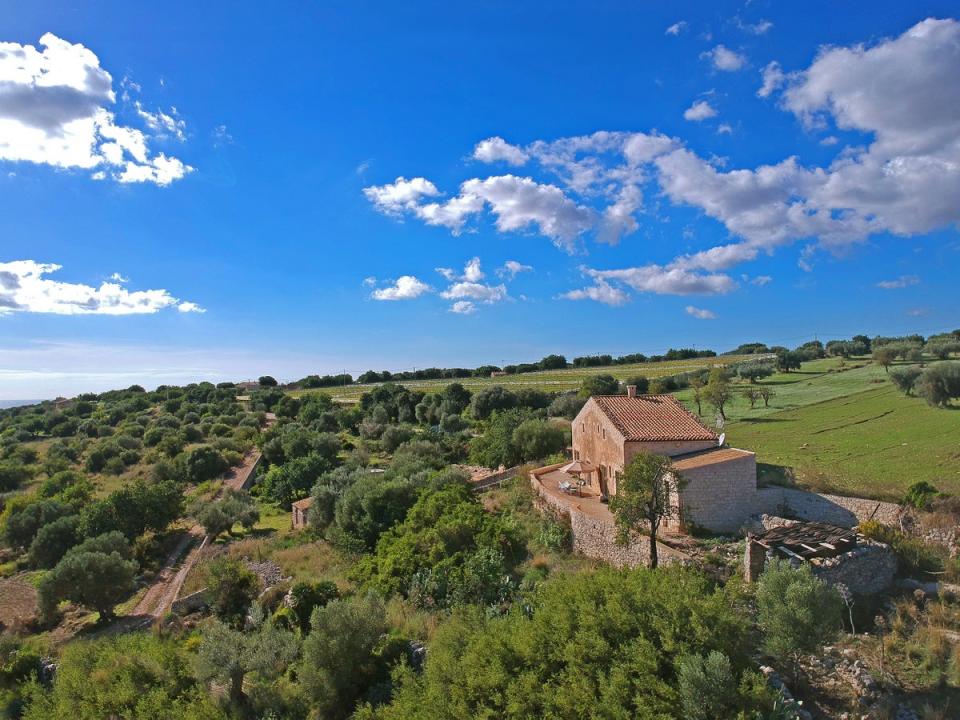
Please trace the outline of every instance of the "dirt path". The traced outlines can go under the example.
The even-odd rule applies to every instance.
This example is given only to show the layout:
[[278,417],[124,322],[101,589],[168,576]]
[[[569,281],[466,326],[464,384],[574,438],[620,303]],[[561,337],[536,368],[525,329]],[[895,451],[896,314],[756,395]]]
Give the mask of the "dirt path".
[[[136,622],[132,627],[139,627],[162,617],[168,613],[178,596],[187,576],[198,560],[204,547],[208,544],[209,539],[200,525],[194,524],[168,556],[162,568],[145,594],[126,618],[141,618],[143,622]],[[214,497],[218,498],[227,490],[246,489],[261,460],[260,450],[251,450],[245,456],[242,464],[225,475],[222,486]],[[273,413],[267,413],[265,427],[268,428],[274,424],[276,417]]]

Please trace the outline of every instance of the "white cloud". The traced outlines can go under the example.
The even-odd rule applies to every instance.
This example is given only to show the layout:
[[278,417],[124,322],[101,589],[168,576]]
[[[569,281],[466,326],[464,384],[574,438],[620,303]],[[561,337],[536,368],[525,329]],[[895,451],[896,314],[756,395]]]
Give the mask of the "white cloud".
[[376,285],[377,279],[375,276],[369,276],[363,279],[363,285],[367,287],[372,287]]
[[144,121],[148,128],[160,137],[166,137],[171,135],[182,142],[186,139],[186,122],[179,118],[176,108],[172,108],[168,114],[158,109],[154,114],[145,110],[140,102],[136,100],[135,105],[137,113]]
[[587,299],[613,306],[620,306],[626,304],[629,300],[629,295],[624,290],[612,286],[601,278],[596,278],[593,285],[580,289],[572,290],[560,296],[563,298],[573,300],[583,300]]
[[530,157],[520,148],[507,142],[498,135],[484,140],[478,143],[473,152],[474,159],[487,163],[502,161],[510,165],[517,166],[525,164]]
[[708,309],[698,308],[689,304],[685,309],[685,312],[697,319],[704,320],[711,320],[716,319],[716,314]]
[[761,275],[757,276],[751,280],[751,284],[762,287],[772,282],[772,277],[767,275]]
[[512,280],[517,275],[524,272],[531,272],[535,269],[530,265],[526,265],[514,260],[508,260],[497,271],[498,276],[505,277]]
[[880,281],[875,285],[879,288],[889,290],[894,289],[900,289],[919,284],[920,280],[918,276],[914,275],[903,275],[898,278],[891,280]]
[[179,300],[166,290],[129,291],[118,282],[102,282],[99,287],[51,280],[46,277],[60,270],[60,265],[29,260],[0,263],[0,315],[15,312],[42,313],[65,315],[95,314],[110,315],[151,314],[167,308],[177,307],[183,312],[203,312],[195,303]]
[[733,134],[733,128],[730,124],[726,123],[721,123],[717,128],[717,134]]
[[747,60],[746,56],[730,49],[721,44],[719,44],[712,49],[701,54],[702,58],[709,59],[716,70],[727,72],[733,72],[742,69],[746,64]]
[[474,257],[466,263],[463,276],[465,280],[472,282],[477,282],[486,277],[481,269],[481,265],[479,257]]
[[416,196],[386,201],[370,187],[366,193],[378,207],[460,232],[470,218],[489,209],[501,233],[530,229],[548,237],[566,251],[579,250],[581,238],[590,232],[595,240],[612,242],[639,229],[640,219],[670,218],[665,211],[677,206],[693,207],[724,226],[731,239],[727,244],[679,255],[672,262],[622,269],[604,279],[615,291],[728,293],[737,284],[721,271],[802,241],[797,265],[811,272],[815,253],[823,249],[836,252],[879,233],[913,236],[960,223],[960,101],[960,21],[927,19],[897,37],[872,44],[825,48],[805,70],[787,72],[776,63],[766,66],[760,95],[779,94],[780,106],[811,127],[831,132],[825,139],[859,135],[848,147],[838,141],[834,160],[825,166],[804,165],[794,156],[757,166],[727,168],[719,159],[699,156],[678,139],[655,132],[602,132],[531,143],[519,149],[528,157],[529,177],[506,175],[470,178],[461,184],[458,195],[443,201],[437,188],[423,178]]
[[393,285],[374,290],[371,295],[372,299],[380,301],[394,301],[414,299],[432,290],[430,286],[424,283],[414,276],[405,275],[397,278]]
[[738,27],[742,30],[753,35],[757,35],[757,36],[766,34],[766,33],[775,26],[771,21],[764,19],[752,24],[743,22],[738,16],[735,21]]
[[435,271],[449,281],[453,281],[457,277],[457,273],[452,268],[442,267],[436,267]]
[[129,282],[129,279],[125,277],[119,272],[115,272],[111,274],[109,279],[115,282],[120,283],[125,283]]
[[473,302],[467,301],[457,301],[450,306],[450,312],[458,314],[471,314],[475,312],[477,308]]
[[783,86],[787,79],[786,75],[783,72],[779,63],[775,61],[772,61],[765,66],[761,72],[762,84],[761,88],[756,93],[758,97],[764,98],[769,96],[776,90]]
[[[0,160],[51,165],[57,167],[90,170],[95,179],[111,178],[120,182],[150,182],[160,185],[167,185],[191,172],[192,168],[176,158],[149,153],[146,135],[139,129],[118,125],[109,107],[117,101],[111,75],[101,67],[97,56],[83,45],[70,43],[48,32],[40,38],[40,47],[0,41]],[[166,129],[176,134],[184,128],[172,115],[143,112],[141,116],[150,128],[165,126],[168,120],[174,124]]]
[[680,267],[651,264],[645,266],[608,270],[585,269],[585,273],[591,277],[620,282],[638,292],[671,295],[708,295],[725,294],[736,288],[736,283],[729,275],[713,273],[702,274]]
[[708,101],[702,100],[694,102],[683,114],[684,119],[691,121],[698,122],[715,117],[717,113],[716,109],[712,107]]
[[839,138],[831,135],[824,138],[820,140],[820,144],[824,146],[831,146],[835,145],[839,143]]
[[671,25],[666,29],[665,34],[675,36],[677,36],[686,29],[687,25],[686,21],[681,20]]
[[379,210],[385,214],[392,215],[400,215],[405,211],[414,210],[423,197],[434,197],[440,194],[435,185],[425,178],[419,177],[408,180],[401,176],[391,183],[380,186],[373,186],[365,188],[363,192],[369,201]]
[[498,302],[509,297],[505,285],[492,286],[470,281],[461,281],[452,284],[439,295],[445,299],[462,299],[466,298],[487,304]]
[[201,314],[206,312],[206,309],[193,302],[186,301],[184,302],[180,302],[177,306],[178,311],[182,313],[197,313]]

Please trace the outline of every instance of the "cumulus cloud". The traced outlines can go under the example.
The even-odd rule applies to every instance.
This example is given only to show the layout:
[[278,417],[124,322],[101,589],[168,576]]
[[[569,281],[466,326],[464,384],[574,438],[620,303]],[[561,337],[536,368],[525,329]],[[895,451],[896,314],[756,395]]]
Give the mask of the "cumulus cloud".
[[772,277],[767,275],[761,275],[757,276],[751,280],[751,284],[762,287],[772,282]]
[[742,69],[746,64],[747,60],[746,56],[730,49],[721,44],[719,44],[712,49],[701,54],[702,58],[709,59],[715,70],[726,72],[733,72]]
[[15,312],[42,313],[64,315],[115,315],[152,314],[164,309],[176,307],[182,312],[204,312],[203,308],[193,302],[181,301],[166,290],[151,290],[131,291],[121,285],[120,281],[104,281],[98,287],[77,283],[62,282],[45,277],[62,269],[60,265],[29,260],[0,263],[0,315]]
[[715,313],[707,309],[700,308],[690,305],[685,307],[685,312],[695,318],[701,320],[712,320],[717,318]]
[[920,280],[918,276],[914,275],[903,275],[898,278],[891,280],[880,281],[876,284],[878,288],[890,290],[895,289],[900,289],[919,284]]
[[667,35],[678,36],[686,29],[687,25],[686,21],[681,20],[671,25],[666,29],[665,34]]
[[757,96],[764,98],[769,96],[786,82],[787,78],[780,65],[777,61],[771,61],[761,71],[762,84],[761,88],[756,92]]
[[159,109],[155,112],[151,112],[144,109],[140,101],[136,101],[135,106],[138,116],[143,119],[148,128],[160,137],[172,136],[182,142],[186,139],[186,122],[179,118],[177,108],[172,108],[168,114]]
[[466,298],[487,304],[491,304],[502,300],[508,297],[507,288],[503,285],[493,286],[471,281],[460,281],[450,285],[447,289],[441,292],[440,296],[446,299],[462,299]]
[[365,188],[363,192],[369,201],[379,210],[385,214],[392,215],[400,215],[405,211],[415,209],[423,197],[434,197],[440,194],[435,185],[424,177],[419,177],[408,180],[401,176],[391,183],[380,186],[373,186]]
[[473,282],[477,282],[485,277],[485,275],[482,270],[479,257],[473,257],[465,265],[463,278],[468,281]]
[[524,272],[531,272],[535,269],[530,265],[526,265],[514,260],[507,260],[502,267],[497,270],[497,274],[501,277],[505,277],[512,280],[517,275]]
[[[880,233],[913,236],[960,223],[960,103],[960,21],[924,20],[900,35],[867,45],[824,48],[806,69],[787,71],[775,62],[766,66],[759,94],[778,97],[778,107],[793,114],[809,127],[830,132],[824,141],[838,144],[834,160],[825,166],[804,165],[794,156],[756,166],[736,167],[699,155],[678,139],[655,132],[597,132],[587,135],[536,141],[519,148],[526,159],[529,176],[499,175],[467,179],[452,198],[444,198],[433,184],[421,177],[417,187],[376,186],[365,191],[380,210],[461,231],[467,221],[489,210],[500,232],[527,230],[549,237],[558,247],[571,252],[584,248],[583,237],[611,243],[639,230],[641,218],[663,218],[668,207],[690,207],[723,225],[732,240],[720,245],[677,256],[672,262],[623,269],[603,280],[614,290],[645,292],[728,292],[737,284],[722,271],[788,245],[805,243],[797,264],[812,271],[814,253],[821,249],[835,252]],[[732,70],[733,61],[716,47],[709,57]],[[612,297],[602,286],[576,298]],[[857,136],[849,147],[834,139]]]
[[755,23],[747,23],[738,17],[735,20],[737,26],[742,30],[750,34],[759,36],[765,34],[775,26],[770,20],[762,19]]
[[431,287],[414,276],[406,275],[398,277],[393,284],[385,287],[374,290],[371,295],[372,299],[380,301],[397,301],[414,299],[432,290]]
[[476,310],[476,306],[473,302],[467,301],[457,301],[451,305],[449,311],[458,314],[473,314]]
[[[114,113],[108,109],[116,100],[112,77],[100,64],[98,57],[86,47],[63,40],[49,32],[40,38],[39,47],[11,42],[0,42],[0,160],[31,163],[88,170],[95,179],[111,178],[122,183],[147,182],[165,186],[183,177],[194,169],[177,159],[161,153],[150,153],[146,133],[139,129],[118,124]],[[137,108],[149,131],[182,134],[184,123],[170,114],[145,112]]]
[[575,289],[561,295],[562,298],[573,300],[591,300],[613,306],[619,306],[623,305],[629,301],[629,294],[622,289],[614,287],[601,278],[596,278],[593,285],[580,289]]
[[498,135],[484,140],[477,144],[473,152],[473,158],[483,162],[490,163],[501,161],[511,165],[518,166],[525,164],[529,158],[526,152],[520,148],[507,142]]
[[717,113],[716,109],[712,107],[708,101],[700,100],[693,103],[683,114],[684,118],[689,121],[699,122],[711,118],[715,117]]

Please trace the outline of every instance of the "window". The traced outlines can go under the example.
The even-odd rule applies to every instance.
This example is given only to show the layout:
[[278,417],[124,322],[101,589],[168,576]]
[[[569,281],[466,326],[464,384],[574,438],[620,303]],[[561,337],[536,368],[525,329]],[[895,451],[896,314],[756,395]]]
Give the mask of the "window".
[[574,450],[573,453],[573,459],[575,460],[579,460],[580,458],[580,454],[578,450]]
[[601,431],[602,437],[604,440],[606,436],[605,432],[605,428],[602,428]]

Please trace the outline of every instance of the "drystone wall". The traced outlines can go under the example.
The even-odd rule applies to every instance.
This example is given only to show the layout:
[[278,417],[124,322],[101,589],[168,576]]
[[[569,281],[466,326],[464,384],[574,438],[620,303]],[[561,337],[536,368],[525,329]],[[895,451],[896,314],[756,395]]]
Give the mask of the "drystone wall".
[[857,547],[836,557],[823,559],[814,569],[814,574],[831,585],[843,584],[856,594],[871,595],[886,591],[892,584],[897,568],[896,556],[889,546],[861,538]]
[[[537,495],[538,510],[548,513],[564,522],[568,522],[571,530],[573,552],[587,557],[604,561],[617,568],[642,566],[648,564],[650,544],[647,538],[638,538],[623,546],[616,539],[616,529],[611,516],[609,519],[597,518],[578,509],[575,503],[567,503],[551,495],[543,489],[539,480],[533,472],[530,481]],[[686,554],[658,541],[658,563],[663,564],[688,562],[690,558]]]
[[843,527],[853,527],[867,520],[874,520],[886,525],[897,526],[904,512],[902,507],[893,503],[859,498],[817,493],[797,489],[771,486],[756,490],[753,514],[769,514],[794,517],[809,521],[815,521]]

